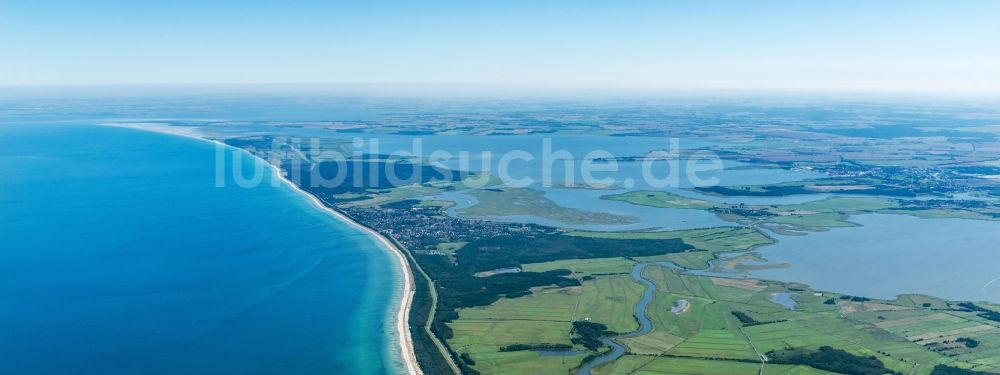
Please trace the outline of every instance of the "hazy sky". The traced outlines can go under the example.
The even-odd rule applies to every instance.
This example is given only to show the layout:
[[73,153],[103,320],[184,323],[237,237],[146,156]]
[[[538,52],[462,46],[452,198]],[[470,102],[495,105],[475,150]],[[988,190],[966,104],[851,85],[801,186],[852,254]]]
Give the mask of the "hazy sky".
[[440,1],[222,0],[137,1],[133,0],[0,0],[0,85],[116,84],[127,83],[491,83],[509,85],[671,90],[706,89],[783,89],[976,92],[1000,92],[1000,1],[624,1]]

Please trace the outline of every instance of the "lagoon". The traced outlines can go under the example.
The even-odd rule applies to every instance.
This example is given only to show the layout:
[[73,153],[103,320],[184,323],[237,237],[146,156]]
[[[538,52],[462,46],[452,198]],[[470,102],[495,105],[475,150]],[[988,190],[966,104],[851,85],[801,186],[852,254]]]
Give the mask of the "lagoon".
[[760,248],[756,250],[771,263],[788,263],[791,267],[750,270],[751,277],[805,283],[816,289],[874,298],[892,299],[899,294],[914,293],[959,300],[1000,302],[1000,222],[953,219],[923,219],[905,215],[877,214],[851,216],[851,220],[863,226],[842,228],[799,236],[773,235],[779,240],[777,244]]

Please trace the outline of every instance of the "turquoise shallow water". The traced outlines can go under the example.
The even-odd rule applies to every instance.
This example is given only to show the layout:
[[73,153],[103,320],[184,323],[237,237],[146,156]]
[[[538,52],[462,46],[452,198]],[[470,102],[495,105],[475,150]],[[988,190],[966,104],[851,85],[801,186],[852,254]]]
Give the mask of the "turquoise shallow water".
[[[230,374],[394,373],[398,360],[391,350],[391,318],[401,281],[392,257],[362,233],[322,213],[287,186],[265,183],[253,189],[238,188],[228,176],[226,187],[216,188],[215,146],[206,142],[127,129],[69,125],[0,126],[0,373],[59,373]],[[254,168],[251,156],[238,153],[246,173]]]

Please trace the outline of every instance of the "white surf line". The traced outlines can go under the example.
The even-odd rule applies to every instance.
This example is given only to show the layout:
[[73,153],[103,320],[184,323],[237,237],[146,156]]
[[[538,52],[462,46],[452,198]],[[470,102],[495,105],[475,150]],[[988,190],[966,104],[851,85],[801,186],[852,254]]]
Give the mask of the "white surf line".
[[[315,206],[342,221],[370,235],[386,249],[390,250],[395,256],[404,274],[404,290],[396,316],[396,328],[399,339],[401,357],[406,367],[406,373],[411,375],[422,374],[417,363],[411,335],[410,335],[408,318],[415,292],[413,276],[402,250],[397,247],[389,240],[381,234],[372,229],[325,205],[315,196],[305,191],[288,179],[280,168],[254,155],[258,159],[270,166],[276,175],[290,187],[308,198]],[[221,142],[213,141],[220,144]]]
[[247,153],[259,161],[270,167],[276,176],[291,188],[312,202],[315,207],[329,214],[335,218],[371,236],[381,245],[395,255],[404,274],[404,290],[396,316],[396,330],[399,338],[400,354],[405,366],[406,374],[413,375],[422,375],[423,371],[419,367],[415,354],[412,337],[409,330],[409,314],[415,293],[415,289],[412,272],[406,259],[405,254],[388,239],[374,230],[325,205],[318,198],[302,189],[286,177],[280,168],[247,151],[216,140],[206,138],[189,128],[185,131],[172,131],[154,126],[148,126],[108,123],[103,125],[142,130],[184,137],[212,143],[217,145]]

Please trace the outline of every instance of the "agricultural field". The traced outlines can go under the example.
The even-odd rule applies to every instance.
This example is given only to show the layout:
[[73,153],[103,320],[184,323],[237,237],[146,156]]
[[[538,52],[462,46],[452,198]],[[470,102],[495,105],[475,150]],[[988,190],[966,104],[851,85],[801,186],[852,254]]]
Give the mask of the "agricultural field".
[[561,206],[544,196],[544,192],[535,189],[525,188],[488,188],[474,190],[468,193],[477,199],[478,203],[469,207],[458,210],[459,215],[470,218],[488,218],[524,215],[530,215],[569,224],[631,224],[639,222],[638,218],[628,216],[597,212],[585,211]]
[[661,256],[641,257],[635,259],[644,262],[667,261],[672,262],[684,268],[693,269],[703,269],[709,266],[709,261],[715,259],[715,253],[721,253],[747,251],[760,246],[771,244],[775,241],[757,229],[746,227],[718,227],[714,228],[653,232],[600,232],[574,231],[567,234],[575,236],[620,239],[680,239],[694,247],[696,251],[666,254]]
[[[594,370],[594,374],[758,374],[762,365],[767,374],[826,374],[830,372],[808,366],[776,364],[761,360],[770,352],[791,349],[813,350],[829,346],[861,358],[876,358],[886,369],[906,374],[929,374],[936,364],[1000,373],[1000,324],[954,307],[953,303],[927,296],[906,295],[892,301],[874,300],[810,290],[806,285],[747,279],[733,279],[685,274],[682,270],[650,263],[641,275],[657,287],[646,311],[654,330],[645,335],[618,340],[626,349],[627,355]],[[455,334],[448,342],[459,353],[467,353],[477,363],[472,367],[483,373],[510,373],[529,368],[526,361],[545,367],[545,373],[567,373],[579,365],[588,351],[572,341],[571,322],[583,320],[604,324],[613,332],[628,332],[638,328],[632,309],[644,289],[628,273],[641,259],[618,258],[555,261],[523,265],[526,271],[569,269],[574,277],[585,281],[578,287],[536,289],[531,295],[501,300],[489,306],[459,310],[460,317],[451,324]],[[530,351],[500,352],[500,346],[539,343],[574,345],[572,355],[553,357]],[[776,293],[793,293],[794,309],[771,300]],[[686,307],[680,311],[671,310],[683,302]],[[967,339],[975,340],[975,347],[966,346]]]
[[706,209],[720,207],[725,205],[709,201],[685,197],[667,192],[657,191],[636,191],[619,194],[603,196],[602,199],[621,201],[639,205],[663,208],[694,209]]
[[[601,197],[605,199],[623,201],[633,204],[664,208],[697,209],[705,210],[715,213],[718,217],[744,225],[772,225],[783,226],[794,231],[817,231],[832,228],[858,226],[849,221],[849,216],[854,214],[878,212],[902,213],[896,209],[899,205],[892,199],[877,197],[848,197],[834,196],[819,200],[804,203],[781,205],[732,205],[695,199],[660,191],[636,191]],[[919,215],[923,210],[905,211]],[[930,212],[923,215],[932,215]]]
[[507,373],[525,373],[524,371],[541,371],[545,373],[565,373],[571,368],[578,366],[584,354],[561,357],[543,357],[532,351],[500,352],[501,347],[517,344],[560,344],[571,345],[570,329],[582,290],[578,287],[539,291],[528,296],[511,299],[502,299],[492,305],[460,310],[458,319],[449,325],[454,333],[448,344],[457,353],[468,353],[476,362],[475,368],[484,373],[500,374]]
[[[630,191],[620,195],[619,184],[606,184],[606,191],[586,191],[610,200],[654,208],[627,210],[641,216],[683,212],[691,217],[721,218],[723,227],[667,231],[594,232],[569,229],[580,224],[624,225],[641,222],[639,217],[561,206],[538,189],[503,186],[492,175],[484,186],[451,173],[404,186],[386,185],[359,178],[356,188],[308,190],[355,219],[399,241],[428,277],[418,299],[437,290],[428,323],[457,357],[458,364],[482,373],[568,373],[588,357],[608,349],[595,343],[596,338],[637,330],[648,315],[652,332],[618,340],[628,354],[596,371],[602,373],[825,374],[819,368],[776,364],[785,357],[830,348],[863,359],[873,359],[888,370],[905,374],[928,374],[938,363],[974,370],[1000,372],[1000,323],[984,318],[983,311],[1000,311],[1000,306],[979,304],[984,310],[972,310],[948,301],[921,295],[900,296],[897,300],[873,300],[814,290],[805,285],[738,278],[749,270],[791,266],[775,257],[777,264],[767,262],[752,250],[776,242],[767,233],[793,234],[856,226],[851,217],[869,213],[902,214],[925,218],[1000,219],[1000,188],[996,116],[972,120],[966,110],[925,117],[926,105],[893,109],[880,119],[870,106],[846,108],[834,118],[815,119],[812,110],[785,108],[767,114],[745,105],[721,107],[716,120],[706,121],[702,110],[658,105],[608,122],[604,111],[568,110],[490,114],[401,112],[373,123],[312,124],[319,129],[331,126],[343,130],[406,135],[461,134],[550,134],[688,137],[715,141],[681,153],[711,151],[733,165],[731,169],[756,176],[792,172],[787,179],[750,179],[694,189],[700,196],[659,191]],[[633,311],[647,284],[634,281],[630,272],[637,264],[647,264],[642,276],[656,287],[644,315]],[[386,158],[373,154],[363,158],[396,171],[424,164],[422,160]],[[425,199],[452,199],[438,194],[458,191],[478,199],[478,204],[448,212],[459,203]],[[649,148],[626,147],[629,153],[615,156],[622,163],[640,161]],[[450,366],[446,349],[420,359],[426,362]],[[720,203],[714,196],[757,197],[744,204]],[[550,225],[517,224],[520,215],[548,220]],[[764,205],[755,202],[802,202],[794,195],[823,198],[805,203]],[[557,180],[555,185],[569,189],[595,188]],[[244,146],[271,142],[267,137],[241,140]],[[974,127],[942,125],[953,120],[976,122]],[[307,153],[288,145],[294,152],[285,157],[308,159]],[[924,276],[908,270],[886,269],[901,276]],[[566,353],[541,353],[544,348],[570,348]],[[486,149],[502,139],[480,137]],[[636,142],[642,138],[615,138],[601,142]],[[328,144],[351,153],[350,142]],[[901,113],[917,121],[901,121]]]
[[570,269],[576,277],[581,277],[592,276],[595,274],[627,274],[636,261],[622,257],[616,257],[614,258],[576,259],[527,264],[522,267],[525,272],[541,272],[559,269]]
[[849,221],[847,215],[836,213],[812,213],[807,215],[799,214],[790,214],[786,216],[778,216],[770,219],[766,222],[773,224],[789,225],[799,228],[808,228],[811,230],[822,230],[828,228],[851,227],[859,225]]
[[[540,373],[563,373],[579,365],[586,352],[561,356],[543,356],[533,351],[502,352],[501,347],[517,344],[557,344],[572,345],[570,331],[574,320],[590,320],[605,323],[611,331],[625,332],[635,330],[639,326],[630,312],[639,299],[643,288],[627,275],[629,261],[622,258],[601,261],[593,260],[564,261],[525,265],[525,269],[532,271],[567,268],[577,270],[575,276],[581,278],[589,276],[580,286],[561,288],[541,288],[524,297],[502,299],[492,305],[458,310],[459,319],[449,324],[455,335],[447,341],[456,353],[468,353],[476,362],[475,368],[484,373],[519,373],[538,371],[542,368],[530,365],[536,362],[545,369]],[[627,273],[613,275],[600,275],[602,270],[623,270]],[[575,351],[584,349],[576,344]]]
[[[758,375],[762,368],[761,364],[755,363],[724,361],[707,359],[627,355],[612,363],[594,370],[595,375],[629,374],[686,375],[694,374],[715,375]],[[807,366],[779,365],[770,364],[763,367],[764,373],[778,375],[815,375],[834,374],[829,372],[815,369]]]
[[798,204],[778,206],[778,209],[784,211],[808,211],[820,213],[849,213],[872,212],[895,207],[895,203],[891,199],[875,197],[830,197],[830,198]]
[[582,292],[580,296],[575,314],[576,319],[590,320],[603,323],[611,330],[617,332],[629,332],[638,328],[638,324],[632,315],[633,306],[640,300],[643,289],[641,285],[633,281],[630,275],[620,275],[596,277],[591,280],[582,283]]
[[669,333],[663,330],[656,330],[648,334],[636,337],[618,340],[627,348],[629,353],[640,355],[652,355],[657,356],[661,354],[665,351],[673,348],[685,341],[683,337],[677,336]]
[[852,314],[852,318],[869,323],[928,349],[945,355],[963,366],[982,371],[1000,371],[1000,326],[997,322],[983,319],[974,313],[935,308],[913,310],[870,312]]
[[895,202],[887,198],[869,197],[832,197],[821,200],[791,205],[782,205],[766,208],[767,212],[772,215],[764,221],[768,224],[775,224],[788,225],[800,230],[807,230],[814,231],[832,228],[857,226],[858,224],[849,221],[849,216],[854,214],[880,212],[896,207]]
[[669,254],[658,257],[664,261],[672,262],[678,266],[687,269],[703,269],[709,267],[709,262],[715,259],[715,252],[701,251],[703,252],[690,252]]

